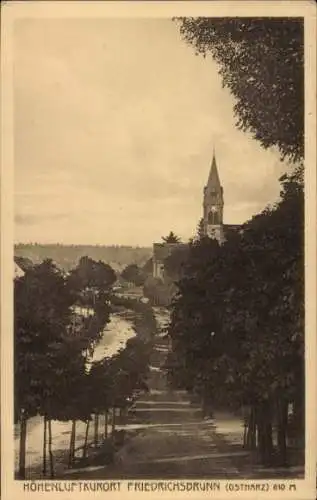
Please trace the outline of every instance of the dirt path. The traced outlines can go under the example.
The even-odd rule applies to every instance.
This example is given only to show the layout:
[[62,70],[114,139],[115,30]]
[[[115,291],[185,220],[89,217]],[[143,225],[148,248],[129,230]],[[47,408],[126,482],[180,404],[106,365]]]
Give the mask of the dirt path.
[[[249,455],[241,447],[241,439],[237,445],[228,446],[224,438],[218,433],[214,419],[205,420],[199,407],[190,403],[187,393],[179,391],[170,391],[167,386],[166,379],[163,367],[168,350],[167,341],[159,331],[155,344],[151,364],[151,375],[149,381],[150,392],[137,401],[134,411],[129,414],[126,427],[129,436],[125,445],[117,454],[115,464],[108,466],[100,466],[80,471],[71,471],[70,475],[74,478],[151,478],[232,477],[237,476],[239,472],[234,459],[240,459]],[[241,423],[238,432],[242,440],[243,429]],[[160,325],[164,327],[165,317]]]

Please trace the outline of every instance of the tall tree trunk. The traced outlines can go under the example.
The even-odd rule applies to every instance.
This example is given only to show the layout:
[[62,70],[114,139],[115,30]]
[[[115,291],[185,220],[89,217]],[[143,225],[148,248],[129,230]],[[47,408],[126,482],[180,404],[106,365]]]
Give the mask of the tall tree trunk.
[[69,454],[68,466],[69,468],[72,466],[74,459],[75,438],[76,425],[76,421],[74,419],[72,422],[72,426],[70,439]]
[[112,435],[114,435],[116,422],[116,409],[117,408],[113,407],[112,414]]
[[246,420],[244,422],[244,426],[243,443],[243,448],[247,448],[248,446],[247,440],[249,431],[248,426],[248,424]]
[[86,423],[85,439],[84,441],[83,454],[83,458],[86,458],[87,450],[88,437],[90,421],[89,418]]
[[108,437],[108,410],[106,410],[105,412],[105,416],[104,433],[104,438],[107,439]]
[[19,478],[21,479],[25,479],[25,467],[26,451],[26,447],[27,425],[27,418],[25,417],[23,412],[21,412],[20,425],[20,437],[19,458]]
[[48,448],[49,452],[50,468],[50,476],[53,480],[54,476],[54,459],[52,449],[52,431],[51,420],[49,417],[48,422]]
[[95,415],[94,424],[94,443],[96,449],[98,446],[98,436],[99,418],[99,414],[96,413]]
[[271,421],[267,421],[265,427],[265,444],[266,460],[266,464],[268,465],[272,465],[273,451],[273,436],[272,423]]
[[74,429],[73,445],[72,454],[72,462],[74,463],[75,456],[76,442],[76,420],[73,421]]
[[259,406],[258,417],[258,425],[259,447],[260,457],[262,464],[268,466],[272,465],[273,444],[272,427],[270,407],[268,402],[264,402]]
[[305,386],[299,394],[297,394],[294,400],[293,413],[293,420],[296,431],[294,437],[296,436],[296,440],[299,445],[304,445],[305,441]]
[[251,409],[249,415],[245,415],[244,418],[244,432],[243,443],[243,447],[249,449],[250,445],[250,421]]
[[72,420],[72,425],[70,437],[69,451],[68,464],[68,468],[70,468],[72,464],[72,458],[73,440],[73,422]]
[[47,417],[48,416],[44,415],[43,424],[43,475],[46,476],[47,470]]
[[278,427],[277,440],[279,459],[280,465],[285,466],[287,462],[287,446],[286,442],[287,432],[287,423],[288,417],[287,413],[288,407],[288,403],[281,398],[278,402]]
[[247,448],[253,450],[256,448],[256,415],[254,406],[252,406],[250,410],[250,414],[248,420],[247,442]]

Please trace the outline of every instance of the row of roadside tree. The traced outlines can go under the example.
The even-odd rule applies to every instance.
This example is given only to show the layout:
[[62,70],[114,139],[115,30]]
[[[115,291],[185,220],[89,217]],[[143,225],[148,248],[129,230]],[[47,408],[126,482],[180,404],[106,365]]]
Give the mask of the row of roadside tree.
[[[84,257],[68,275],[63,274],[50,259],[27,270],[23,276],[15,280],[14,298],[15,312],[15,423],[19,423],[20,429],[19,478],[25,478],[26,470],[26,447],[27,425],[30,418],[39,415],[43,417],[43,474],[47,474],[47,463],[49,463],[50,476],[54,478],[54,459],[52,449],[52,420],[73,421],[69,454],[69,465],[73,462],[75,449],[76,421],[80,420],[86,422],[88,432],[89,423],[94,415],[95,421],[95,436],[98,435],[98,417],[101,412],[107,417],[110,409],[115,416],[115,408],[122,408],[128,405],[135,392],[146,388],[147,356],[147,344],[138,338],[130,339],[125,349],[121,350],[112,358],[103,360],[88,367],[88,361],[110,318],[112,287],[116,279],[114,271],[106,264]],[[82,455],[86,455],[87,441]]]

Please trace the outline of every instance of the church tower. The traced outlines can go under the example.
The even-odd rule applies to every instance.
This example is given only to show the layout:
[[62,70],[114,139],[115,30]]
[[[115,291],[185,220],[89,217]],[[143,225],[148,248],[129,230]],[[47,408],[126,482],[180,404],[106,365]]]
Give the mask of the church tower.
[[204,189],[203,210],[204,235],[218,240],[219,244],[224,241],[223,221],[223,208],[224,204],[223,193],[223,189],[220,183],[216,161],[215,152],[213,152],[213,157],[209,175],[207,184]]

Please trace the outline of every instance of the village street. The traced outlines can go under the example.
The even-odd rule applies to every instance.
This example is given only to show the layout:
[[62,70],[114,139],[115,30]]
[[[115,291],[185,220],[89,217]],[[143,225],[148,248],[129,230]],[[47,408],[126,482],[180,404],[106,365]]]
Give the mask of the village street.
[[[190,401],[189,395],[184,391],[173,391],[168,387],[164,366],[169,347],[164,329],[169,317],[166,309],[153,307],[154,313],[158,327],[150,363],[149,392],[141,395],[129,412],[127,416],[117,422],[116,430],[125,432],[125,440],[123,446],[116,452],[113,464],[103,461],[102,453],[103,445],[100,441],[100,449],[95,451],[99,457],[83,466],[78,465],[71,469],[67,469],[67,460],[71,426],[71,422],[53,422],[53,447],[56,477],[73,479],[136,478],[160,479],[169,478],[211,478],[216,479],[237,477],[246,479],[266,477],[300,477],[303,471],[301,467],[293,467],[286,470],[265,469],[256,465],[254,456],[242,447],[244,428],[242,418],[226,411],[222,411],[212,408],[212,417],[204,417],[199,405]],[[111,356],[131,338],[135,333],[128,319],[123,317],[119,315],[113,315],[89,363],[100,360],[105,356]],[[28,478],[37,478],[42,475],[43,418],[38,416],[29,420],[28,427],[26,463]],[[80,457],[85,434],[85,424],[77,421],[77,443]],[[15,429],[15,450],[16,468],[18,463],[19,425]],[[93,441],[93,426],[90,426],[88,441]],[[110,435],[112,425],[108,422],[108,432]],[[102,415],[100,423],[104,428],[104,420]]]
[[[151,375],[149,381],[150,392],[139,399],[124,425],[118,427],[128,432],[125,444],[118,452],[112,465],[98,465],[67,471],[66,477],[75,479],[115,479],[142,478],[151,479],[180,478],[188,479],[193,478],[254,478],[296,475],[300,470],[293,469],[275,471],[257,467],[252,461],[254,459],[249,452],[243,449],[243,423],[241,419],[227,412],[219,412],[215,411],[212,418],[204,418],[199,406],[191,403],[187,394],[182,391],[170,391],[167,385],[164,371],[162,370],[168,349],[167,341],[160,329],[156,339],[151,365]],[[155,317],[162,328],[166,319],[160,310],[155,308]]]
[[[171,491],[167,484],[191,482],[188,492],[224,489],[221,493],[258,492],[256,481],[267,484],[273,492],[314,498],[316,477],[314,390],[315,338],[316,325],[308,312],[314,310],[313,277],[316,220],[305,216],[306,195],[316,180],[307,160],[315,141],[306,146],[306,93],[315,96],[314,80],[306,78],[307,52],[314,53],[313,21],[316,15],[307,1],[290,15],[285,4],[278,16],[250,9],[247,17],[238,9],[209,8],[197,16],[191,11],[136,15],[44,15],[43,7],[15,25],[9,45],[14,47],[13,71],[10,56],[7,71],[12,77],[14,112],[10,119],[14,130],[14,178],[3,191],[12,192],[13,252],[8,252],[3,310],[11,312],[4,325],[4,378],[5,414],[2,420],[4,486],[10,499],[16,497],[10,478],[27,492],[57,491],[59,481],[72,487],[91,482],[77,491],[112,491],[111,481],[131,491],[158,493]],[[309,112],[308,124],[314,131],[316,116]],[[213,486],[195,490],[200,480]]]

